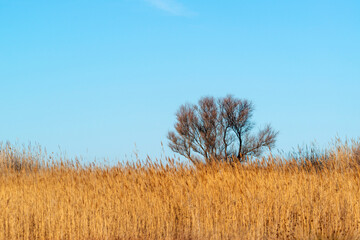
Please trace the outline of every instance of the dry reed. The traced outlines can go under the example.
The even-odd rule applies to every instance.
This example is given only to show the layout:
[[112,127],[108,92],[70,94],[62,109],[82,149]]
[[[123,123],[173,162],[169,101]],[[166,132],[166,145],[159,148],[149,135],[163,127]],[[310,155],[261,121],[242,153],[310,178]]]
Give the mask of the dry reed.
[[[294,159],[269,158],[247,164],[229,164],[225,163],[194,167],[186,166],[169,159],[168,163],[136,163],[104,168],[100,168],[93,165],[86,167],[68,162],[38,163],[29,152],[20,153],[6,146],[1,149],[0,158],[0,239],[360,239],[360,169],[357,163],[359,157],[347,146],[336,148],[320,165],[313,162],[301,164]],[[15,158],[17,164],[9,164]]]

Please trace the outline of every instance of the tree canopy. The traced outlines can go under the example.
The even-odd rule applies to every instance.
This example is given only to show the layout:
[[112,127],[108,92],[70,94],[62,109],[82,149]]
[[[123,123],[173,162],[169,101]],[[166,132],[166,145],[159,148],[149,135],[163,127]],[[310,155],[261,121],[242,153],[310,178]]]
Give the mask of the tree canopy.
[[204,97],[199,100],[197,105],[189,104],[181,105],[176,115],[175,131],[169,131],[168,135],[169,145],[171,150],[187,158],[194,163],[199,163],[203,160],[207,163],[214,161],[244,161],[248,155],[260,156],[265,149],[271,149],[275,144],[278,132],[274,131],[270,125],[260,130],[255,134],[250,133],[255,125],[251,120],[253,114],[254,106],[251,101],[234,98],[233,96],[229,95],[224,98],[215,99],[214,97]]

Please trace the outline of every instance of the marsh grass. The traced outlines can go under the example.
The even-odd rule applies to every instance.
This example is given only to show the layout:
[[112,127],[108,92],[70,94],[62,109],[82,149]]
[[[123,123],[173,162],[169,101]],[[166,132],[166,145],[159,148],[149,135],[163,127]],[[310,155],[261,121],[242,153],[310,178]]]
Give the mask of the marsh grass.
[[100,168],[95,165],[83,166],[78,163],[50,157],[30,149],[26,152],[3,144],[0,153],[1,172],[0,177],[0,239],[360,239],[360,168],[358,162],[358,154],[359,144],[343,144],[333,148],[326,157],[309,161],[304,154],[302,161],[297,158],[270,157],[254,160],[246,164],[222,163],[205,165],[194,167],[168,158],[166,162],[150,161],[122,164],[112,167]]

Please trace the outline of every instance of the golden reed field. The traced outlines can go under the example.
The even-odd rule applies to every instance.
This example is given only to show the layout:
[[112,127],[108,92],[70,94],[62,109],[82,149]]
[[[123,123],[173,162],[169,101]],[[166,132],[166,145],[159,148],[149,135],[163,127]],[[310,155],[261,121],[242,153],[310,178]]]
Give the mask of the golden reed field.
[[326,155],[318,155],[317,159],[309,153],[307,158],[294,158],[269,157],[251,161],[246,164],[236,164],[222,163],[195,167],[179,163],[169,159],[165,162],[151,161],[100,168],[95,165],[85,166],[48,157],[39,161],[41,154],[12,148],[8,145],[2,146],[0,154],[0,239],[155,239],[360,239],[360,177],[359,152],[352,146],[344,144],[335,148]]

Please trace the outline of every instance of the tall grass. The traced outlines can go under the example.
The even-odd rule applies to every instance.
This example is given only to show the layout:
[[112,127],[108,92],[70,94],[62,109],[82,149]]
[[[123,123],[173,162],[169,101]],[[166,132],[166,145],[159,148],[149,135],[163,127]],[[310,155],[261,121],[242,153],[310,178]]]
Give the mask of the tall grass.
[[267,157],[245,164],[235,164],[223,163],[194,167],[178,163],[169,158],[167,163],[151,162],[119,165],[114,167],[100,168],[93,165],[85,167],[75,163],[39,158],[40,154],[31,154],[25,151],[12,150],[10,145],[4,145],[0,152],[0,239],[360,239],[360,176],[359,157],[355,146],[344,145],[334,148],[325,159],[319,159],[320,166],[308,161],[300,161],[296,158]]

